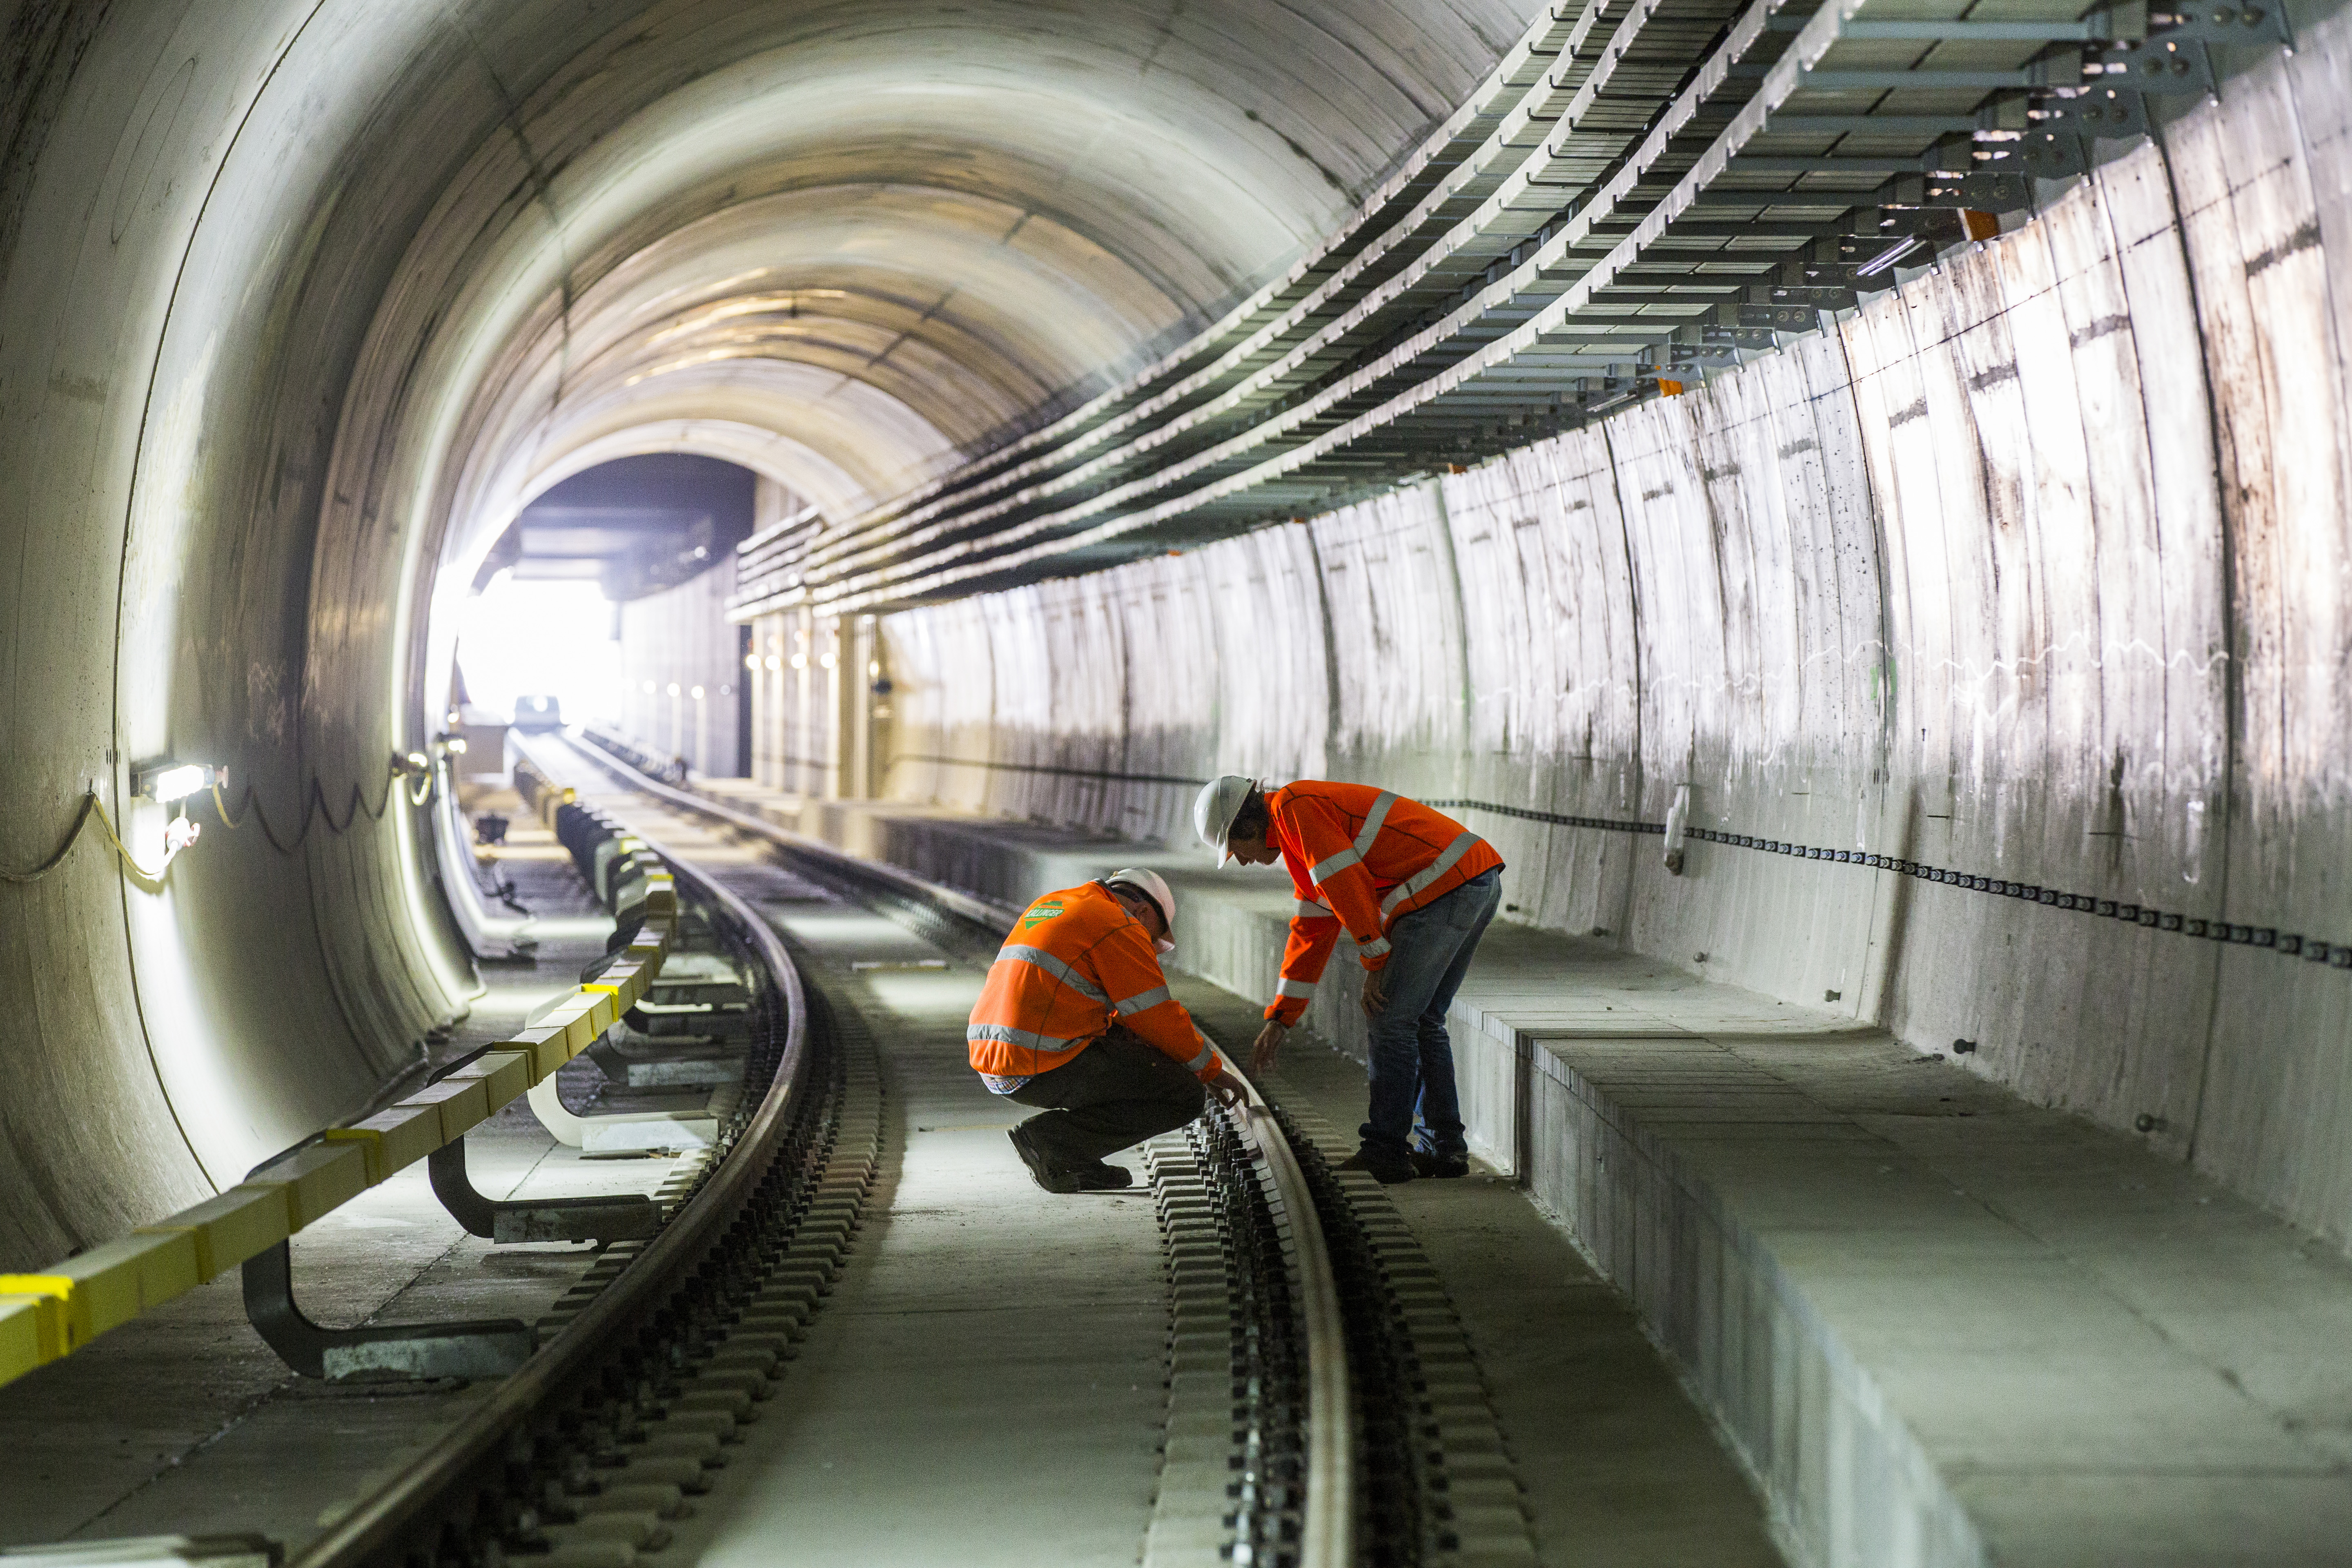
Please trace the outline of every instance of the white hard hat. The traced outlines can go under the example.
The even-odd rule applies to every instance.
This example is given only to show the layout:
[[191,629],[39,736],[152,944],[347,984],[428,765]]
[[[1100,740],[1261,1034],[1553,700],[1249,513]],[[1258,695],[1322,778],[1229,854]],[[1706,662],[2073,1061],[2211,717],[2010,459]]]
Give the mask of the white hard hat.
[[1107,886],[1126,886],[1142,893],[1160,910],[1166,924],[1166,932],[1160,941],[1160,950],[1164,952],[1172,950],[1172,937],[1176,908],[1172,892],[1162,878],[1150,869],[1130,868],[1118,870],[1103,879]]
[[1223,774],[1205,784],[1196,797],[1192,815],[1197,834],[1207,846],[1216,851],[1221,868],[1231,859],[1225,844],[1234,818],[1256,784],[1256,781],[1241,775]]

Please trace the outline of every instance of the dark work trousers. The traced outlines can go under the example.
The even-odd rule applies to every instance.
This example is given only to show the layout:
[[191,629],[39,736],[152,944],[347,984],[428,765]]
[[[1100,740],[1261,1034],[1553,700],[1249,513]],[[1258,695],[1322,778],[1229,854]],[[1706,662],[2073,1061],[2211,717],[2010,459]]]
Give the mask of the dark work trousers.
[[1393,921],[1387,932],[1392,950],[1382,973],[1387,987],[1385,1008],[1371,1018],[1369,1041],[1370,1115],[1359,1132],[1364,1144],[1402,1160],[1416,1130],[1429,1152],[1444,1156],[1466,1152],[1445,1015],[1500,900],[1500,868],[1483,872],[1429,904]]
[[1007,1097],[1045,1111],[1024,1123],[1035,1145],[1061,1170],[1077,1169],[1097,1163],[1109,1153],[1192,1122],[1202,1112],[1206,1098],[1202,1084],[1186,1067],[1124,1026],[1114,1026],[1068,1061],[1029,1080]]

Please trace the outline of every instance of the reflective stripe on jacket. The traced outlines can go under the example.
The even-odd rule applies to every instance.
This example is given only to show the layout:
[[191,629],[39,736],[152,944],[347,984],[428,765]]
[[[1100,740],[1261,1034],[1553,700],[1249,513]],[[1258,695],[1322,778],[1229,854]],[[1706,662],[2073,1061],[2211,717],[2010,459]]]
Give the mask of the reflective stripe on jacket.
[[1370,785],[1300,780],[1268,795],[1268,842],[1278,849],[1293,879],[1296,900],[1276,994],[1265,1012],[1268,1019],[1294,1026],[1306,1010],[1343,925],[1358,943],[1364,968],[1375,972],[1386,963],[1390,947],[1386,933],[1393,921],[1438,899],[1470,879],[1504,864],[1485,839],[1431,807]]
[[1216,1057],[1182,1006],[1172,999],[1150,936],[1117,899],[1097,883],[1046,894],[1025,909],[992,964],[968,1026],[969,1059],[973,1070],[1001,1077],[1035,1077],[1065,1063],[1114,1023],[1122,1024],[1205,1079],[1216,1071]]

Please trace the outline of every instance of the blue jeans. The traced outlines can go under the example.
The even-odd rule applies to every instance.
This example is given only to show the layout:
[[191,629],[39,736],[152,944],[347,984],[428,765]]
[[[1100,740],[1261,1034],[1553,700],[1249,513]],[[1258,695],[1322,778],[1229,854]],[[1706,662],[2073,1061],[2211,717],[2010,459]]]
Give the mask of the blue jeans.
[[1392,949],[1381,973],[1386,985],[1385,1006],[1370,1021],[1370,1118],[1359,1130],[1365,1146],[1402,1158],[1415,1131],[1428,1152],[1443,1156],[1466,1152],[1445,1016],[1480,941],[1500,903],[1500,868],[1483,872],[1434,901],[1395,921],[1387,933]]

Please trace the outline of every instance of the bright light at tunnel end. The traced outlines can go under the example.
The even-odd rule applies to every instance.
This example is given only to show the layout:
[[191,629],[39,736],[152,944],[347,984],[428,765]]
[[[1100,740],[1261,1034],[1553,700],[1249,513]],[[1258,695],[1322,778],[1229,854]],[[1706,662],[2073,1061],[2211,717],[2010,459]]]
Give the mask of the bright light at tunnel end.
[[567,719],[618,719],[613,696],[620,673],[619,644],[611,637],[615,611],[596,583],[581,581],[518,581],[503,571],[463,605],[456,656],[471,701],[510,713],[529,699],[552,697]]

